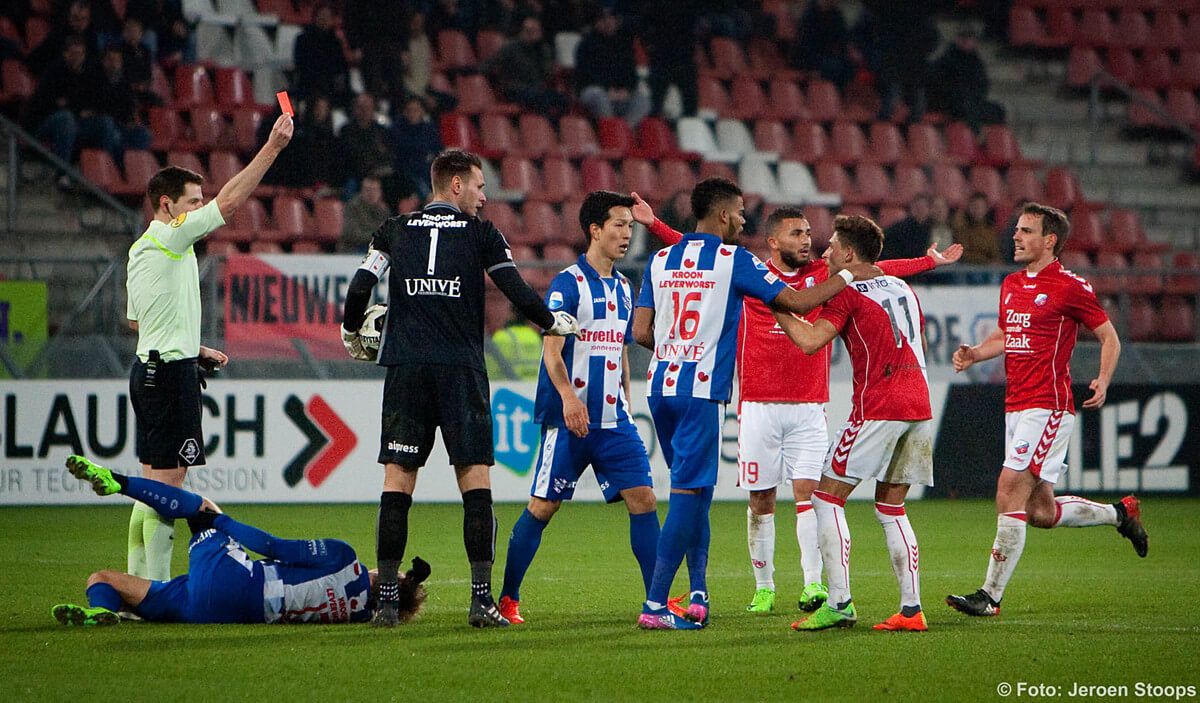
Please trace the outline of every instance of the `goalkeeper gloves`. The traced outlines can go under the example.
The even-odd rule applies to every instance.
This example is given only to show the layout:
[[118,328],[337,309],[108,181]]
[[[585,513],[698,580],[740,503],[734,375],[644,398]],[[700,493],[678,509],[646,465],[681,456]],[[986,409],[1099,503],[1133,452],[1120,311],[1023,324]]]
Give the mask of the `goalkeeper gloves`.
[[362,341],[358,332],[347,330],[341,326],[341,336],[344,345],[351,358],[364,361],[373,361],[376,356],[363,346]]
[[558,336],[564,336],[576,334],[580,331],[579,325],[576,319],[571,315],[564,311],[553,312],[554,322],[551,327],[546,330],[548,334]]

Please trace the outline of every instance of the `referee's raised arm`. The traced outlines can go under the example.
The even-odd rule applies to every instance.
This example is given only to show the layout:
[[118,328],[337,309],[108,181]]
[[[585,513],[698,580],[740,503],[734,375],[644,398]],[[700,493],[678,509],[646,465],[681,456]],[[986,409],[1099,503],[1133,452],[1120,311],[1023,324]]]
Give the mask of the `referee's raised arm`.
[[266,142],[246,167],[232,177],[218,193],[215,200],[223,218],[227,221],[237,208],[241,206],[260,183],[266,172],[289,142],[293,134],[294,125],[291,116],[282,113],[277,119]]

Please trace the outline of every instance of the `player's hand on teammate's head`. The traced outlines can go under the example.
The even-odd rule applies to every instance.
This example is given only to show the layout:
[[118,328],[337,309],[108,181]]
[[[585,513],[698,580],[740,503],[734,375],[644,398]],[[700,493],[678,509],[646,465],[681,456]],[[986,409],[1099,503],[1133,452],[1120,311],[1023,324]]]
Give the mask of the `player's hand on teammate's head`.
[[1088,387],[1093,391],[1093,395],[1083,403],[1083,408],[1098,408],[1104,405],[1106,399],[1107,383],[1097,378],[1092,380]]
[[847,265],[846,269],[853,275],[855,280],[869,280],[884,275],[882,270],[877,266],[873,264],[862,262]]
[[963,249],[962,245],[958,243],[954,243],[942,252],[937,251],[936,246],[931,246],[926,253],[933,259],[935,266],[939,267],[957,262],[963,256]]
[[634,220],[645,226],[649,227],[653,222],[655,218],[652,208],[640,195],[635,192],[631,192],[631,196],[636,201],[630,210]]
[[964,344],[959,346],[952,356],[952,362],[956,372],[961,372],[970,366],[974,363],[974,353],[969,345]]
[[275,122],[268,138],[268,143],[278,149],[284,148],[289,142],[293,135],[294,125],[292,117],[282,113]]

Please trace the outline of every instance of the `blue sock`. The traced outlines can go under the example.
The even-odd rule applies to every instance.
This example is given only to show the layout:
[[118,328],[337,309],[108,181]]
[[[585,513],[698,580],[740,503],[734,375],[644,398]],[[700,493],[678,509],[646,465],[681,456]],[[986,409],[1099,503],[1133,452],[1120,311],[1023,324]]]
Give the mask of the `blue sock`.
[[548,523],[540,520],[526,509],[514,525],[509,541],[501,597],[507,596],[513,600],[519,600],[519,588],[530,565],[539,547],[543,532]]
[[658,544],[654,573],[647,600],[664,605],[668,598],[671,585],[686,552],[695,539],[696,519],[702,500],[700,495],[688,493],[670,493],[668,512],[661,529]]
[[629,514],[630,526],[630,542],[632,550],[641,570],[645,588],[648,594],[653,579],[660,528],[656,511],[650,511],[642,514]]
[[199,511],[204,499],[197,494],[156,481],[132,476],[125,476],[126,487],[121,490],[123,494],[147,505],[160,515],[167,518],[186,518],[194,515]]
[[711,533],[709,515],[714,489],[710,487],[705,489],[699,496],[701,503],[697,517],[697,530],[694,544],[690,547],[687,553],[687,560],[691,592],[707,592],[706,577],[710,539]]
[[122,598],[113,586],[107,583],[102,582],[94,584],[86,589],[89,607],[103,607],[114,612],[120,611],[122,603]]

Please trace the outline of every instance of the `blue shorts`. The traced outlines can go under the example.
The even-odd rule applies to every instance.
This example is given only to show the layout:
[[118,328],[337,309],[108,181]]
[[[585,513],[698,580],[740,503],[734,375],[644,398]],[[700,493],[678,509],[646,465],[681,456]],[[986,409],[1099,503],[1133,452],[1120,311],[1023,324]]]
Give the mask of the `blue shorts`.
[[626,423],[610,429],[590,429],[586,437],[580,439],[564,427],[543,426],[542,439],[531,492],[532,496],[552,501],[568,500],[572,498],[577,482],[588,465],[592,466],[606,502],[611,503],[621,499],[620,492],[633,487],[653,486],[647,453],[634,424]]
[[649,396],[648,402],[658,439],[671,473],[671,487],[677,489],[706,488],[716,485],[724,412],[723,404],[712,400],[679,396]]
[[265,623],[263,592],[263,570],[261,564],[254,562],[238,543],[219,531],[210,529],[196,534],[189,545],[189,573],[164,582],[153,581],[146,596],[136,609],[139,615],[151,621],[169,621],[195,623]]

